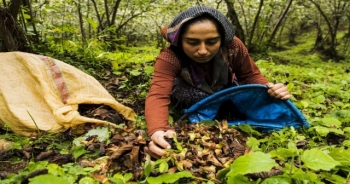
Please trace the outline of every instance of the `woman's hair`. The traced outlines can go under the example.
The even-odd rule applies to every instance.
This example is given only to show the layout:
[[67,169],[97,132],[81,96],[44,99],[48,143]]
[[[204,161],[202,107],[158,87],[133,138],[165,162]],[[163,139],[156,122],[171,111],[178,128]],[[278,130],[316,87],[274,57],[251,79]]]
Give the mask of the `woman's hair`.
[[[221,38],[221,46],[223,46],[225,37],[225,35],[223,27],[221,25],[215,18],[208,14],[203,14],[203,15],[196,17],[184,23],[181,27],[181,32],[180,30],[179,38],[181,38],[185,31],[187,31],[190,26],[198,22],[203,22],[208,21],[212,22],[215,26]],[[181,42],[179,39],[178,45],[181,46],[182,46]]]

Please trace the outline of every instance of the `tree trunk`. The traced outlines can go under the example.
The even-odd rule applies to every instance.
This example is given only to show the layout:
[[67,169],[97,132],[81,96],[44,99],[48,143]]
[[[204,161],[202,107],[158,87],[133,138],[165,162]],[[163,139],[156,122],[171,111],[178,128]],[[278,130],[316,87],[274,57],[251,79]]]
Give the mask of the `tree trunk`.
[[115,5],[113,9],[112,19],[111,20],[111,24],[114,24],[116,17],[116,13],[117,15],[118,10],[121,0],[117,0]]
[[348,4],[346,3],[348,2],[342,2],[344,3],[342,7],[340,7],[341,3],[339,0],[338,4],[334,6],[334,12],[331,13],[334,15],[334,22],[331,22],[331,20],[325,13],[322,9],[320,5],[316,2],[314,0],[310,0],[311,3],[313,3],[321,15],[325,20],[329,30],[331,36],[331,40],[330,45],[328,49],[325,50],[328,52],[324,53],[332,58],[338,58],[338,54],[336,48],[336,38],[337,30],[339,25],[340,19],[342,16]]
[[235,34],[244,44],[245,42],[245,38],[244,31],[239,21],[238,16],[234,9],[233,3],[229,0],[225,0],[225,1],[227,5],[228,11],[228,15],[231,20],[232,23],[235,27]]
[[36,25],[35,24],[33,12],[32,7],[29,1],[30,0],[26,0],[24,1],[25,3],[25,7],[26,5],[29,10],[29,13],[30,17],[29,21],[32,25],[34,34],[34,39],[35,43],[39,44],[39,35],[36,29]]
[[[88,24],[88,28],[87,32],[89,33],[86,34],[86,38],[88,39],[92,38],[92,27],[90,23]],[[88,0],[87,3],[87,7],[86,16],[84,17],[89,18],[90,12],[90,7],[91,9],[90,4],[90,0]]]
[[10,30],[15,26],[13,25],[17,23],[14,21],[12,16],[8,13],[8,9],[2,8],[0,10],[0,29],[2,40],[2,45],[1,52],[16,51],[17,49],[17,45],[16,47],[15,41]]
[[96,14],[99,24],[98,28],[98,32],[104,30],[104,26],[100,15],[96,4],[95,0],[90,0],[93,2],[94,6],[94,7]]
[[13,51],[17,51],[30,52],[31,50],[27,43],[26,37],[21,28],[18,24],[17,22],[17,18],[20,8],[22,1],[23,0],[12,0],[9,8],[5,7],[4,8],[0,7],[0,34],[2,38],[2,46],[1,51],[4,52]]
[[279,18],[279,19],[273,29],[269,39],[268,44],[269,45],[273,42],[271,41],[275,38],[275,34],[276,35],[279,28],[285,17],[288,12],[291,5],[293,1],[294,0],[289,0],[289,2],[284,10],[282,14]]
[[260,0],[260,2],[257,14],[256,14],[252,27],[252,29],[248,38],[248,42],[247,44],[248,50],[251,46],[251,43],[254,35],[255,29],[257,25],[261,10],[263,6],[263,0]]
[[288,34],[288,43],[293,44],[297,43],[296,42],[296,39],[295,41],[297,34],[297,28],[294,28],[296,27],[292,24]]
[[107,24],[108,26],[107,27],[111,26],[109,18],[109,11],[108,4],[107,0],[104,0],[105,11],[106,15]]
[[245,30],[243,30],[247,33],[248,33],[249,27],[249,25],[245,11],[245,0],[243,0],[243,2],[240,0],[238,2],[240,6],[242,14],[241,17],[243,16],[244,23],[245,27]]
[[316,22],[317,34],[314,46],[314,49],[319,51],[320,50],[324,50],[323,43],[323,33],[321,28],[318,22]]
[[347,32],[346,37],[350,38],[350,15],[347,16],[348,24],[348,28]]
[[81,10],[81,2],[82,1],[78,0],[77,7],[78,14],[80,27],[81,32],[82,42],[85,42],[86,41],[86,37],[85,33],[84,28],[83,18]]

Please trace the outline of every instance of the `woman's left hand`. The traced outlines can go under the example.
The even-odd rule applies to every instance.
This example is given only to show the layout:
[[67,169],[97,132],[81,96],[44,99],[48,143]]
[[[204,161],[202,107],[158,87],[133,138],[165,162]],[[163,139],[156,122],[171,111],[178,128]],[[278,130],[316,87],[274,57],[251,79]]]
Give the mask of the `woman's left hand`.
[[280,83],[277,84],[269,83],[267,85],[268,89],[269,87],[268,92],[270,95],[271,96],[279,99],[286,100],[290,98],[290,94],[287,88],[284,84]]

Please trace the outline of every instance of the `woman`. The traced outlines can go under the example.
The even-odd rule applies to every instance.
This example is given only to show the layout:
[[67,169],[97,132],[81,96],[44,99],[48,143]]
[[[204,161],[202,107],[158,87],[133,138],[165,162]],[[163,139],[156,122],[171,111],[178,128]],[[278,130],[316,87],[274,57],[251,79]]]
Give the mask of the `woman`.
[[188,9],[180,13],[172,22],[169,26],[165,27],[162,31],[163,36],[172,44],[168,47],[162,49],[156,60],[154,72],[150,90],[146,99],[145,114],[148,128],[148,132],[152,140],[149,144],[149,150],[158,155],[164,155],[164,149],[172,148],[165,138],[172,138],[175,133],[173,128],[168,124],[168,107],[171,102],[171,97],[184,105],[189,106],[209,95],[228,87],[234,85],[235,81],[241,84],[264,84],[268,86],[268,93],[272,96],[283,100],[288,99],[290,95],[286,87],[282,84],[274,84],[270,83],[263,77],[258,68],[250,57],[246,48],[242,42],[236,37],[234,37],[234,28],[223,14],[216,9],[204,6],[197,6]]

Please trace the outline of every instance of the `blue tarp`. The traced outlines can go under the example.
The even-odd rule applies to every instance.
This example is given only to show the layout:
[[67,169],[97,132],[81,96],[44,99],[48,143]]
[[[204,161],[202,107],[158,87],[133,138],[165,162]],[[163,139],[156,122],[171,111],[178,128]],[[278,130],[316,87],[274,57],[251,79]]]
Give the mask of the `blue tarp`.
[[225,101],[231,101],[240,115],[244,115],[245,119],[228,120],[229,125],[251,124],[251,126],[263,131],[279,130],[285,127],[293,126],[294,128],[309,127],[308,123],[304,116],[290,100],[281,100],[270,96],[267,91],[267,86],[258,84],[250,84],[248,85],[235,86],[218,92],[205,98],[191,106],[190,108],[184,110],[184,113],[188,115],[190,123],[197,123],[204,120],[213,120],[216,116],[221,105]]

